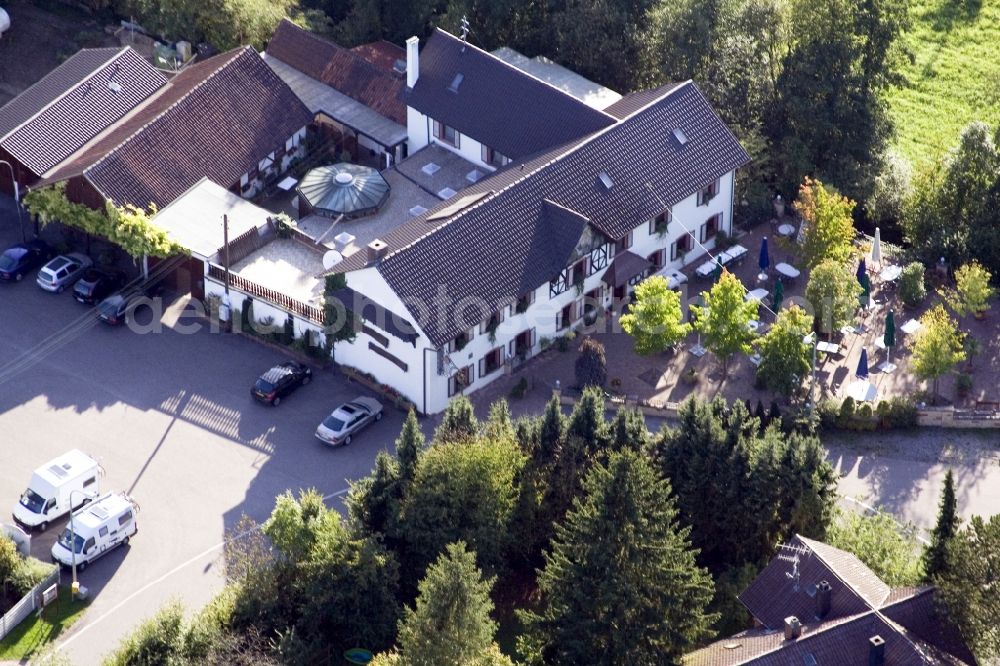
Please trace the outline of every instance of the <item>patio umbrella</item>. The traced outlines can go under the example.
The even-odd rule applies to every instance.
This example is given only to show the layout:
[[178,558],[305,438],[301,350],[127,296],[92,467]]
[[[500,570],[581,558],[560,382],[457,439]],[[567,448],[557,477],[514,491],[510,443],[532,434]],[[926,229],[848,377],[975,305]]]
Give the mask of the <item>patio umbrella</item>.
[[863,348],[856,373],[857,378],[866,379],[869,375],[869,371],[867,350]]
[[770,262],[768,248],[768,240],[766,236],[762,238],[758,264],[761,271],[765,271],[770,267]]
[[867,309],[870,305],[871,287],[870,280],[867,274],[863,274],[860,278],[862,289],[859,298],[860,305],[863,309]]
[[881,246],[880,229],[876,226],[874,234],[874,240],[872,248],[871,258],[872,264],[881,265]]
[[857,271],[856,276],[859,282],[863,285],[863,276],[867,276],[867,270],[865,261],[862,256]]
[[895,331],[894,314],[892,310],[889,310],[886,315],[885,324],[885,329],[883,337],[883,341],[888,353],[888,358],[887,363],[891,363],[891,349],[895,344]]
[[721,257],[716,257],[716,265],[712,272],[711,276],[713,283],[717,282],[720,278],[722,274],[723,266],[722,262]]
[[772,300],[773,302],[773,309],[776,314],[779,311],[783,300],[783,283],[780,279],[776,281]]

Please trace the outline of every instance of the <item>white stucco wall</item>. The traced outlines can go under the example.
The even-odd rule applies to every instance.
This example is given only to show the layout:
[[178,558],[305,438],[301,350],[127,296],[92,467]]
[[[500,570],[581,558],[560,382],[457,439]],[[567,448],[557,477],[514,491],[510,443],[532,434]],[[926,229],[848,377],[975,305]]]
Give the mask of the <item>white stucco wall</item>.
[[433,134],[433,120],[411,107],[407,107],[407,120],[409,153],[411,154],[430,143],[434,143],[489,171],[496,170],[495,166],[484,162],[482,158],[482,144],[474,138],[456,131],[459,135],[458,148],[446,142],[437,139]]

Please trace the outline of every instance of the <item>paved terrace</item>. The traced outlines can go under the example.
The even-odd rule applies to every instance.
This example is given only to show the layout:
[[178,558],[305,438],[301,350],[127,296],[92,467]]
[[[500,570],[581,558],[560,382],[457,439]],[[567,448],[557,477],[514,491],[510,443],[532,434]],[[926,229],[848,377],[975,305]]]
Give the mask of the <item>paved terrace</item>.
[[324,283],[318,276],[324,272],[322,260],[324,252],[319,249],[313,249],[302,242],[289,238],[276,238],[232,266],[232,272],[253,282],[308,304],[321,307]]
[[[693,394],[708,399],[720,394],[728,399],[762,400],[766,408],[775,398],[783,406],[788,400],[767,390],[755,388],[755,368],[749,356],[738,354],[732,358],[727,377],[722,375],[721,363],[709,352],[699,358],[691,353],[699,338],[693,332],[677,351],[641,357],[633,352],[632,338],[620,330],[616,314],[596,321],[590,334],[605,345],[607,362],[610,391],[653,403],[680,402]],[[841,355],[817,354],[816,395],[818,400],[828,397],[844,398],[855,377],[862,349],[869,351],[870,380],[876,387],[875,401],[930,389],[930,382],[922,382],[912,375],[906,334],[900,328],[910,319],[918,319],[937,299],[932,274],[927,275],[928,296],[921,308],[904,308],[891,284],[880,284],[867,256],[869,274],[873,280],[873,306],[863,318],[855,317],[855,331],[834,334],[833,342],[840,345]],[[959,328],[979,341],[981,351],[972,361],[960,365],[957,370],[973,373],[973,388],[967,397],[957,399],[954,372],[939,379],[939,405],[951,399],[957,407],[973,408],[977,401],[1000,401],[1000,338],[996,313],[992,313],[982,322],[970,316],[958,320]],[[537,412],[549,397],[557,379],[565,390],[575,385],[574,365],[577,355],[574,350],[584,336],[576,337],[572,350],[563,354],[553,349],[530,361],[508,376],[472,395],[478,409],[501,397],[506,397],[522,376],[528,379],[530,388],[525,400],[511,403],[517,413]],[[747,289],[763,288],[773,293],[775,275],[773,266],[782,261],[801,268],[794,242],[778,236],[775,225],[762,225],[736,241],[750,249],[742,264],[727,267],[739,277]],[[878,367],[886,358],[886,351],[880,347],[887,308],[893,309],[896,322],[896,346],[892,351],[892,362],[898,366],[891,374],[880,371]],[[758,281],[758,256],[762,236],[768,236],[772,269],[766,280]],[[701,258],[682,271],[689,277],[687,299],[711,287],[711,280],[696,277],[694,271]],[[783,307],[787,307],[793,297],[803,297],[808,276],[804,270],[797,280],[785,283]],[[763,330],[774,321],[774,316],[761,307]],[[691,369],[697,373],[693,383],[684,376]],[[890,257],[883,256],[883,265],[896,262]],[[803,386],[808,389],[808,377]]]

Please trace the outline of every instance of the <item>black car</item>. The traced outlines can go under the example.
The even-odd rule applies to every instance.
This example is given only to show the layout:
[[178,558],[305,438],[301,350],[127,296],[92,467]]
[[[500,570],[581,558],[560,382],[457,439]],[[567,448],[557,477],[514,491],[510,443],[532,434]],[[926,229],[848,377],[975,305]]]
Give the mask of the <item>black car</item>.
[[312,369],[298,362],[289,361],[273,367],[258,378],[251,390],[252,397],[260,401],[275,406],[279,405],[282,399],[297,388],[310,382],[312,377]]
[[149,298],[147,290],[141,287],[115,293],[101,301],[97,306],[97,315],[99,319],[108,324],[116,326],[126,323],[128,317],[137,305]]
[[86,270],[74,287],[73,296],[80,303],[91,305],[99,302],[109,295],[122,288],[125,284],[127,279],[125,274],[121,271],[113,269],[91,268]]
[[0,258],[0,280],[7,281],[20,281],[26,273],[46,262],[52,255],[52,251],[48,244],[38,238],[24,243],[15,245],[4,251]]

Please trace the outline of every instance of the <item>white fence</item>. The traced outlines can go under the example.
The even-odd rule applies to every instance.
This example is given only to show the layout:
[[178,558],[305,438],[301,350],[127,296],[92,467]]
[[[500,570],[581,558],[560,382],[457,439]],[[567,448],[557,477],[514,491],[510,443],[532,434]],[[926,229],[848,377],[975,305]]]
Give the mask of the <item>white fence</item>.
[[43,590],[60,581],[60,568],[57,564],[49,575],[31,590],[0,619],[0,641],[31,613],[41,607]]

